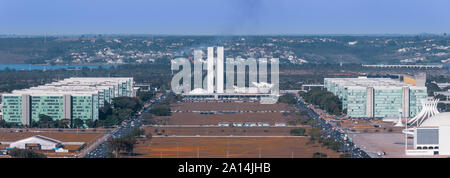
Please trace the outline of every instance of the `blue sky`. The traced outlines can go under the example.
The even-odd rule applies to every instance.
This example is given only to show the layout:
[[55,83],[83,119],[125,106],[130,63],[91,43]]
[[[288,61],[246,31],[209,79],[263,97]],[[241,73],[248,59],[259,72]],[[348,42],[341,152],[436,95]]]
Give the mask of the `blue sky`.
[[125,0],[0,0],[0,34],[38,35],[47,34],[51,35],[76,34],[166,34],[189,35],[229,35],[252,34],[383,34],[450,33],[450,0],[444,0]]

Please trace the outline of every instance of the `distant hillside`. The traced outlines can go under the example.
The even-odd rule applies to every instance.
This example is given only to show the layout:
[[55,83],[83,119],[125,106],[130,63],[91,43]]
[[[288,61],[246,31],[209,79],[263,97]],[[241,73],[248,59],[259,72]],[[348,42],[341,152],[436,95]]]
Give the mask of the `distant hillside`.
[[285,63],[341,63],[386,64],[430,64],[450,63],[450,38],[445,36],[419,35],[417,36],[216,36],[128,36],[118,37],[94,36],[66,37],[0,38],[0,64],[24,63],[41,64],[111,63],[169,63],[170,59],[178,57],[193,57],[193,50],[200,49],[206,51],[206,47],[219,45],[225,47],[225,53],[226,57],[258,58],[263,57],[269,58],[274,57]]
[[18,54],[14,54],[10,53],[7,51],[0,51],[0,64],[22,64],[26,62],[27,60],[31,59],[31,57],[23,55]]
[[0,64],[15,64],[32,63],[33,60],[38,59],[43,59],[46,55],[45,51],[44,38],[0,38]]

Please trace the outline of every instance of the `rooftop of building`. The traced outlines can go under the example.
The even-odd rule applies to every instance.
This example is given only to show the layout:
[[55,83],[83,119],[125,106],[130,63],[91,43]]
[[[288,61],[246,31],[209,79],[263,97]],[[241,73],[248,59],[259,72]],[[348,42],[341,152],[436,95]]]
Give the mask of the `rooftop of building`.
[[450,126],[450,112],[442,112],[444,113],[439,113],[434,116],[430,118],[429,118],[423,122],[420,126],[423,127],[431,127],[446,126]]
[[71,77],[73,78],[68,78],[63,80],[46,84],[46,86],[74,86],[72,85],[79,86],[83,85],[90,86],[92,85],[97,86],[104,86],[115,85],[132,80],[134,79],[132,78],[117,78],[91,77],[82,78],[78,77]]
[[323,80],[335,83],[339,85],[344,86],[348,88],[359,89],[357,88],[363,89],[367,87],[380,88],[384,88],[388,89],[390,88],[394,88],[399,89],[397,88],[407,87],[420,89],[424,89],[427,87],[412,86],[414,85],[404,83],[398,80],[396,80],[389,78],[375,78],[360,77],[356,78],[326,78]]
[[54,90],[50,89],[44,90],[33,90],[28,89],[24,90],[16,90],[12,92],[13,93],[8,95],[18,95],[27,94],[31,95],[48,96],[62,96],[66,94],[69,94],[73,96],[90,96],[90,95],[98,93],[98,90],[92,90],[94,89],[88,90]]
[[25,94],[45,96],[60,96],[68,94],[75,96],[87,96],[98,93],[100,89],[101,90],[111,88],[118,85],[118,84],[133,80],[133,78],[97,78],[91,77],[85,78],[81,78],[75,77],[77,78],[70,78],[55,82],[26,89],[12,91],[12,93],[7,95],[18,95]]
[[49,142],[55,144],[61,144],[62,142],[58,140],[51,138],[40,135],[36,135],[34,136],[33,136],[19,140],[15,142],[11,143],[11,145],[16,144],[14,143],[25,142],[30,142],[37,143],[39,141]]

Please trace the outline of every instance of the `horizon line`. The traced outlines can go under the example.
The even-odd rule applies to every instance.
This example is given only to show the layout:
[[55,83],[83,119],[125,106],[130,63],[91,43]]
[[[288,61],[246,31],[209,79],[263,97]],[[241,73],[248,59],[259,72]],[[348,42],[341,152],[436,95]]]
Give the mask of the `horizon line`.
[[0,38],[11,37],[66,37],[97,36],[114,36],[118,37],[123,36],[135,36],[139,37],[148,36],[199,36],[197,37],[204,36],[400,36],[398,37],[405,36],[447,36],[447,32],[439,33],[429,33],[424,32],[420,33],[359,33],[361,34],[355,33],[322,33],[314,34],[310,33],[298,34],[269,34],[271,33],[263,34],[160,34],[154,33],[156,34],[148,33],[76,33],[72,34],[68,33],[54,34],[0,34]]

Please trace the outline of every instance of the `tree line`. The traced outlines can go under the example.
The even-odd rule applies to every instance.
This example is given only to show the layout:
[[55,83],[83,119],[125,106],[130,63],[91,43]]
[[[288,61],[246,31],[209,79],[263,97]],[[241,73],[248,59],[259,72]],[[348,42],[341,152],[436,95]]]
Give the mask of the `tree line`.
[[290,93],[286,93],[288,94],[285,94],[281,96],[278,98],[278,102],[283,103],[290,104],[292,105],[297,103],[297,100],[294,94]]
[[172,104],[182,100],[182,96],[171,93],[167,95],[167,97],[158,104],[152,107],[153,108],[149,110],[149,114],[150,113],[157,116],[170,116],[171,114],[170,104]]
[[143,129],[136,128],[132,130],[131,130],[128,134],[122,137],[118,138],[111,138],[108,142],[108,148],[113,151],[108,153],[108,157],[112,157],[116,158],[120,156],[122,152],[129,155],[133,155],[133,151],[135,146],[137,143],[137,138],[142,136],[145,135],[145,139],[152,139],[152,134],[150,133],[146,135],[145,134],[145,130]]
[[329,113],[335,115],[340,115],[343,113],[342,104],[341,100],[331,92],[324,90],[312,90],[308,92],[299,92],[300,96],[304,97],[303,98],[306,102],[314,104],[320,106],[321,109],[323,109]]
[[15,148],[9,151],[9,155],[14,158],[47,158],[47,156],[41,153],[38,153],[31,150],[25,149],[21,149]]

